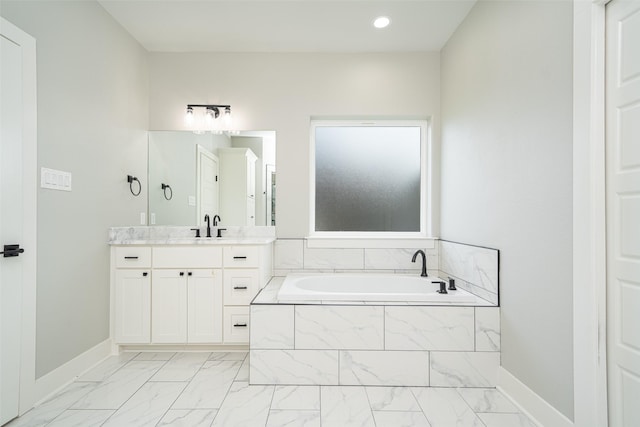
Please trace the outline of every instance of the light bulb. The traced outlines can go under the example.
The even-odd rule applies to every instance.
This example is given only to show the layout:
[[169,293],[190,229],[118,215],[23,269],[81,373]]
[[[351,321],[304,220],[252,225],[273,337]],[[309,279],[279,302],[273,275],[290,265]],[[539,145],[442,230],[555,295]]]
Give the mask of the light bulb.
[[225,107],[225,109],[223,119],[225,129],[230,129],[232,124],[232,120],[231,111],[230,107]]
[[379,29],[387,27],[390,23],[390,19],[388,17],[384,16],[379,16],[381,17],[376,18],[373,23],[374,27],[379,28]]
[[185,122],[187,126],[192,126],[194,122],[194,112],[192,107],[187,107],[185,118]]

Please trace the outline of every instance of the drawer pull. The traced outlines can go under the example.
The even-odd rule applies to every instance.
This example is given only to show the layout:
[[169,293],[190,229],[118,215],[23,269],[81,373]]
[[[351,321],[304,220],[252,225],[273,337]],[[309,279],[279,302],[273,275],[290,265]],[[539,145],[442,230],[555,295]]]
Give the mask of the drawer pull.
[[143,272],[143,274],[141,274],[145,277],[148,276],[148,272]]
[[233,259],[239,259],[237,260],[243,259],[247,259],[247,257],[245,256],[234,256]]
[[129,260],[135,260],[140,258],[137,256],[125,256],[124,259]]
[[247,327],[247,324],[245,323],[241,324],[237,323],[239,324],[235,324],[232,326],[237,327]]
[[184,272],[180,272],[179,274],[180,276],[184,276]]
[[188,276],[192,276],[193,273],[192,272],[188,272]]
[[246,290],[247,288],[247,286],[234,286],[233,289],[236,290]]

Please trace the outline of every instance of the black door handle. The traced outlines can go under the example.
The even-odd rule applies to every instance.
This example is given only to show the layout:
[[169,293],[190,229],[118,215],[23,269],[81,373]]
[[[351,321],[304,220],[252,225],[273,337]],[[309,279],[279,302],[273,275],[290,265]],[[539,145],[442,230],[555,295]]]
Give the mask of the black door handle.
[[14,257],[18,256],[22,253],[24,253],[24,249],[19,247],[19,244],[14,244],[10,245],[4,245],[3,251],[1,252],[0,253],[1,254],[5,257]]

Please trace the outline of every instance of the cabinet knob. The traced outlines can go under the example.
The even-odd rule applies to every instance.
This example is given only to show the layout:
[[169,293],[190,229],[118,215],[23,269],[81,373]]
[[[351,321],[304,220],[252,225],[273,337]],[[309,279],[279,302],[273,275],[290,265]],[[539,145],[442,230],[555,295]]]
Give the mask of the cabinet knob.
[[144,272],[141,274],[145,277],[148,276],[148,272]]
[[180,272],[179,274],[180,276],[184,276],[184,272]]
[[188,272],[188,276],[192,276],[192,272]]

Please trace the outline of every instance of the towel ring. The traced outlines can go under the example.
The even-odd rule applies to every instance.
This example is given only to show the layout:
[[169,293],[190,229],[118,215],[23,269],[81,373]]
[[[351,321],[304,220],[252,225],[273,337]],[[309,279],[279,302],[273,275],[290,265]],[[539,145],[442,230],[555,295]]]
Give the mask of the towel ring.
[[[131,175],[127,175],[127,181],[130,185],[130,189],[131,193],[135,196],[139,196],[141,192],[141,184],[137,177]],[[137,192],[134,191],[133,186],[133,181],[137,182],[138,186],[139,187]]]
[[[167,200],[171,200],[173,195],[172,192],[170,185],[162,183],[161,186],[163,191],[164,197]],[[167,188],[169,191],[169,195],[167,195]]]

